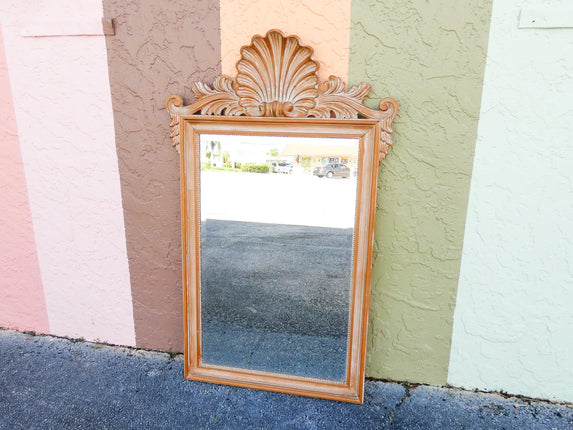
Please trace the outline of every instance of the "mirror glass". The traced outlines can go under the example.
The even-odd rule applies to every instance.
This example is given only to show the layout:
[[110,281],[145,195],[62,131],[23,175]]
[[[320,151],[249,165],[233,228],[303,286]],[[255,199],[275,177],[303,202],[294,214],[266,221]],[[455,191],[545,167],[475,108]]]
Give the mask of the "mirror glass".
[[200,174],[200,253],[201,359],[203,364],[230,367],[343,382],[347,380],[354,238],[356,206],[359,140],[346,138],[265,136],[257,135],[201,134],[199,140]]

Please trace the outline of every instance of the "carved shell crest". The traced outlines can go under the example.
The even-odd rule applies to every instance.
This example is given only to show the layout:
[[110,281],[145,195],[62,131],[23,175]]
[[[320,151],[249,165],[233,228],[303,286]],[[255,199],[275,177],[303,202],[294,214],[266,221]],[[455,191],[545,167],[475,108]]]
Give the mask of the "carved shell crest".
[[237,64],[237,94],[240,100],[239,104],[244,107],[248,116],[271,116],[304,117],[308,111],[316,106],[319,79],[317,73],[318,65],[312,58],[313,52],[311,48],[301,46],[298,38],[293,36],[285,38],[280,32],[268,32],[266,37],[255,36],[252,41],[252,45],[243,47],[241,51],[242,57]]
[[181,98],[176,95],[170,95],[165,103],[171,117],[171,135],[174,146],[179,147],[179,120],[181,116],[194,114],[209,115],[267,117],[277,117],[356,118],[360,116],[380,120],[380,159],[384,158],[392,141],[391,136],[392,132],[391,125],[398,111],[398,104],[393,98],[384,98],[380,103],[378,110],[368,108],[363,103],[370,90],[370,85],[363,83],[348,90],[345,83],[339,77],[333,76],[319,86],[318,65],[313,58],[313,49],[302,45],[299,38],[295,36],[286,37],[280,30],[270,30],[265,37],[258,35],[253,37],[250,45],[241,48],[241,58],[237,64],[237,75],[235,80],[223,74],[215,80],[212,87],[200,82],[193,83],[192,88],[198,100],[190,105],[184,106]]

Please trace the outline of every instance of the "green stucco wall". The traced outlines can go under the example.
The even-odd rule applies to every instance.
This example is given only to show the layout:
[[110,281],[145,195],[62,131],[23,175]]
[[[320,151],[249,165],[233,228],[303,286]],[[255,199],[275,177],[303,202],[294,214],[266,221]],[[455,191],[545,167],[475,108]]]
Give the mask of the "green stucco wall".
[[399,102],[400,111],[394,123],[394,146],[380,167],[367,367],[367,375],[373,377],[438,384],[446,384],[451,340],[452,326],[461,256],[465,220],[480,104],[492,0],[435,0],[380,1],[352,0],[349,84],[368,82],[373,85],[368,104],[373,108],[382,97],[391,96]]

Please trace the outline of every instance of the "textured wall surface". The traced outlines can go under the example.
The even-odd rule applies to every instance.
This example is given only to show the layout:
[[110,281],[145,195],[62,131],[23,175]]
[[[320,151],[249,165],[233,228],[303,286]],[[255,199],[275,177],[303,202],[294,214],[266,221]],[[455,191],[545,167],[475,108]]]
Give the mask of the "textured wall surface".
[[[538,6],[537,1],[495,0],[476,149],[456,310],[450,369],[448,382],[462,387],[504,391],[536,397],[573,401],[573,224],[573,29],[519,29],[516,25],[522,6]],[[570,1],[551,2],[550,7],[566,6]]]
[[365,80],[373,85],[370,104],[387,95],[399,100],[400,111],[394,125],[396,144],[381,167],[377,213],[367,369],[369,376],[441,384],[446,382],[453,315],[461,254],[468,192],[479,111],[491,2],[476,0],[465,2],[443,0],[432,2],[417,0],[380,2],[368,0],[353,0],[349,79],[351,85]]
[[33,330],[45,333],[49,332],[47,313],[40,273],[37,253],[20,146],[5,54],[1,26],[0,29],[0,209],[0,298],[0,327],[7,327],[22,330]]
[[[211,82],[223,72],[234,76],[240,46],[273,27],[298,36],[315,50],[322,79],[333,73],[354,84],[364,81],[372,84],[369,106],[386,96],[397,98],[401,109],[394,124],[396,145],[381,166],[379,179],[367,376],[501,391],[573,402],[571,358],[573,354],[573,282],[573,150],[571,145],[573,108],[573,29],[518,29],[520,9],[541,4],[536,0],[495,0],[490,34],[491,0],[381,1],[370,0],[270,1],[200,0],[196,1],[106,0],[56,1],[27,2],[0,0],[0,185],[2,207],[0,225],[0,325],[147,348],[181,351],[183,334],[179,181],[179,155],[171,146],[168,112],[164,108],[165,97],[175,92],[192,103],[191,82]],[[20,32],[31,20],[60,21],[60,29],[67,32],[70,23],[97,23],[102,15],[115,20],[115,36],[21,37]],[[550,7],[568,6],[568,0],[555,0]]]
[[219,0],[157,2],[153,0],[104,0],[105,16],[114,20],[116,35],[106,37],[117,146],[130,269],[137,347],[183,351],[181,257],[181,239],[179,187],[179,155],[171,145],[169,122],[170,118],[164,106],[167,96],[173,93],[181,95],[186,103],[192,102],[190,86],[193,81],[212,82],[220,73]]
[[298,35],[304,44],[314,48],[314,56],[319,64],[319,78],[324,81],[331,75],[339,76],[347,83],[348,68],[350,17],[350,0],[315,0],[311,2],[302,0],[221,0],[221,38],[222,72],[231,76],[236,76],[236,64],[240,57],[241,46],[250,44],[252,37],[257,34],[264,35],[271,29],[280,29],[287,35]]
[[50,329],[52,334],[130,345],[135,341],[117,162],[107,67],[105,43],[103,37],[20,37],[20,31],[31,20],[68,20],[72,22],[93,19],[98,22],[103,14],[100,0],[36,2],[32,10],[27,2],[3,0],[0,4],[0,14],[16,117]]

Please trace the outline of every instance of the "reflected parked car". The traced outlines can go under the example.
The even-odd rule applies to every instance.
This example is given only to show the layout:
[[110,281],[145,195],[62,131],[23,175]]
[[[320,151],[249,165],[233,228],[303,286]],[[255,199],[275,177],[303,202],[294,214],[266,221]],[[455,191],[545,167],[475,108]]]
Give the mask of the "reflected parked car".
[[292,163],[283,162],[279,162],[272,170],[276,173],[284,173],[288,174],[292,173],[293,167]]
[[331,163],[332,164],[327,164],[321,167],[316,167],[313,171],[313,175],[317,176],[321,178],[325,176],[328,178],[338,177],[349,178],[350,176],[350,168],[343,164]]

